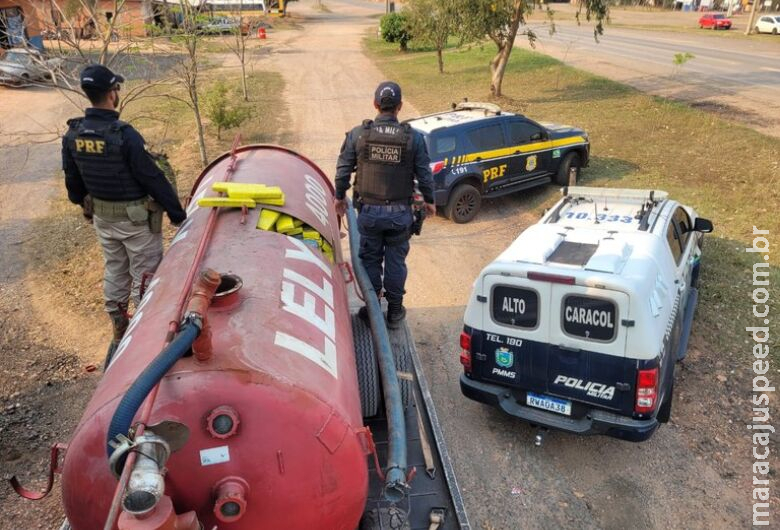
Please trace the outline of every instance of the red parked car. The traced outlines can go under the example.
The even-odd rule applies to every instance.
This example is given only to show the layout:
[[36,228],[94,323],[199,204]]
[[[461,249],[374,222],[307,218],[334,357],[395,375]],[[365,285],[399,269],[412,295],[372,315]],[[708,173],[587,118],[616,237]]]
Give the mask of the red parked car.
[[708,13],[701,16],[698,23],[700,28],[710,28],[714,30],[721,29],[730,29],[732,25],[732,21],[723,14],[715,13]]

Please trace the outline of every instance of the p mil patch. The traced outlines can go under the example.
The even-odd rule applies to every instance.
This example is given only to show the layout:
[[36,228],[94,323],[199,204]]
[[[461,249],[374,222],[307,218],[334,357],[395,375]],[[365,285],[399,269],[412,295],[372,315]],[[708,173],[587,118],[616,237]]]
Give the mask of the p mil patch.
[[394,164],[400,164],[402,157],[402,147],[396,145],[368,144],[368,157],[369,161]]

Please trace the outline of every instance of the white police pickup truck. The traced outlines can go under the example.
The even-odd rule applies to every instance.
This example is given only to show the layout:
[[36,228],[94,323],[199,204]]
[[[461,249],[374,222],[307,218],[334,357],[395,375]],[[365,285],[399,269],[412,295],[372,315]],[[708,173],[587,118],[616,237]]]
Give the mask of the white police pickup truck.
[[465,371],[460,380],[464,396],[495,406],[532,424],[582,434],[600,433],[633,441],[646,440],[671,414],[675,362],[685,357],[697,299],[697,283],[703,235],[712,231],[712,223],[659,191],[572,187],[562,189],[563,198],[481,272],[476,281],[465,312],[460,359]]

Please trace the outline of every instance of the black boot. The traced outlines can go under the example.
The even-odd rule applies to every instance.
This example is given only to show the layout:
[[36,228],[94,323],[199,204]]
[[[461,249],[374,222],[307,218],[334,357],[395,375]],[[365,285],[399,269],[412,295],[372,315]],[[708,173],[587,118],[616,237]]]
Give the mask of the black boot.
[[119,310],[110,312],[108,313],[113,325],[113,344],[117,345],[122,339],[129,325],[129,319],[126,311],[121,308]]
[[401,327],[406,315],[406,310],[401,301],[388,304],[387,320],[387,324],[389,329],[397,329]]

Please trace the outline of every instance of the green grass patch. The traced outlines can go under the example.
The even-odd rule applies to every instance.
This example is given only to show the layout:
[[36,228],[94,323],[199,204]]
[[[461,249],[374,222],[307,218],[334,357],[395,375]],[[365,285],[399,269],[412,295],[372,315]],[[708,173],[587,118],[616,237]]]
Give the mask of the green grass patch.
[[[523,113],[538,121],[562,123],[584,128],[590,135],[592,157],[590,167],[584,171],[583,184],[594,186],[662,189],[713,221],[716,231],[706,240],[696,335],[707,342],[711,353],[749,354],[744,327],[764,324],[752,315],[752,264],[760,258],[743,250],[751,242],[753,226],[770,231],[770,242],[780,244],[780,165],[780,141],[681,103],[647,95],[625,85],[566,66],[559,61],[539,53],[515,48],[503,84],[504,97],[492,99],[489,94],[489,62],[495,51],[493,44],[446,51],[444,74],[438,74],[435,53],[398,53],[395,47],[370,36],[365,39],[365,47],[387,77],[400,82],[406,98],[422,113],[440,111],[467,96],[470,101],[494,101],[508,111]],[[771,246],[770,314],[780,315],[780,252]],[[549,206],[559,197],[552,189],[537,211]],[[780,360],[777,347],[771,349],[774,360]]]

